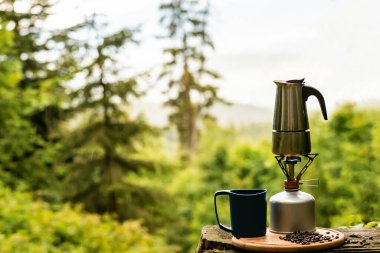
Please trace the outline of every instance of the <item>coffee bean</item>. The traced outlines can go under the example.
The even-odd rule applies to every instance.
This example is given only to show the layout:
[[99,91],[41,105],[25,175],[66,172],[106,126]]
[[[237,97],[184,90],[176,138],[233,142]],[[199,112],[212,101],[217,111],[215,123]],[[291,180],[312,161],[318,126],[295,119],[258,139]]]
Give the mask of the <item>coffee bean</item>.
[[313,243],[324,243],[328,241],[328,240],[332,241],[332,237],[334,236],[322,236],[324,235],[317,232],[297,231],[292,233],[287,234],[284,236],[279,236],[279,240],[290,241],[288,242],[304,245],[309,245]]

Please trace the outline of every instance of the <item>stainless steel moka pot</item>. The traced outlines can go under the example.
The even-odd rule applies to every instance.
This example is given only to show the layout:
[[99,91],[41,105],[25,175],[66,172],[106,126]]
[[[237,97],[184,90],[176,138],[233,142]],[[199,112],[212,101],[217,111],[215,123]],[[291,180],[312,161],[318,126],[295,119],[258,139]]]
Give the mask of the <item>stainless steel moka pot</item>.
[[[272,150],[279,165],[286,177],[284,191],[273,195],[270,199],[270,231],[277,233],[288,233],[300,231],[315,231],[315,200],[313,196],[299,190],[299,185],[302,184],[301,179],[302,176],[318,154],[311,154],[311,147],[310,134],[307,111],[305,103],[309,96],[313,95],[318,98],[324,119],[327,120],[327,114],[324,99],[321,93],[316,89],[312,87],[304,85],[304,79],[299,80],[275,81],[277,87],[272,136]],[[295,165],[301,161],[301,156],[308,160],[296,175],[295,171]]]
[[324,99],[321,93],[316,89],[312,87],[304,85],[304,79],[301,80],[275,81],[277,88],[274,115],[272,137],[272,153],[279,155],[290,155],[309,154],[311,150],[310,135],[307,111],[305,103],[311,95],[316,96],[320,104],[320,105],[324,119],[327,120],[327,114]]

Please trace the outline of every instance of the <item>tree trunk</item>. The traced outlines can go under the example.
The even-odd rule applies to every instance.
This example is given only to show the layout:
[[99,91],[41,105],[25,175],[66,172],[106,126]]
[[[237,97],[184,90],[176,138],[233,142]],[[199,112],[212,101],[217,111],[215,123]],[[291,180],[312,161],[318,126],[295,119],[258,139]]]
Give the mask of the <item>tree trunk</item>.
[[184,109],[182,113],[182,121],[178,124],[182,124],[183,128],[179,132],[181,141],[181,145],[191,158],[195,154],[197,146],[197,130],[196,126],[197,116],[196,111],[197,113],[197,108],[193,105],[190,92],[191,92],[192,79],[189,72],[187,64],[184,64],[184,72],[181,80],[184,90],[183,101],[184,105]]
[[[114,186],[116,182],[116,176],[114,170],[112,166],[112,155],[113,151],[111,146],[110,148],[110,143],[106,142],[103,146],[104,150],[104,165],[106,180],[108,180],[108,187],[112,187],[109,193],[109,199],[108,201],[110,205],[108,211],[113,212],[119,214],[117,196]],[[105,135],[108,135],[108,132],[111,126],[109,111],[109,103],[107,95],[108,91],[108,88],[103,79],[103,72],[100,73],[100,83],[103,88],[103,113],[104,127]],[[103,67],[102,63],[99,63],[99,67],[102,71],[102,67]]]

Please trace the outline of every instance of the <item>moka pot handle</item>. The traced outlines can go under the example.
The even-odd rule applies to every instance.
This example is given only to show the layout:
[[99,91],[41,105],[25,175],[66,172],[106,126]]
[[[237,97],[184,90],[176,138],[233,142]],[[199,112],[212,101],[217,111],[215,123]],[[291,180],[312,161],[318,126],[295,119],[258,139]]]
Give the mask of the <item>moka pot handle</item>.
[[316,89],[310,86],[303,86],[302,89],[303,100],[306,102],[309,96],[313,95],[318,99],[323,116],[326,121],[328,119],[327,114],[327,112],[324,98],[322,94]]

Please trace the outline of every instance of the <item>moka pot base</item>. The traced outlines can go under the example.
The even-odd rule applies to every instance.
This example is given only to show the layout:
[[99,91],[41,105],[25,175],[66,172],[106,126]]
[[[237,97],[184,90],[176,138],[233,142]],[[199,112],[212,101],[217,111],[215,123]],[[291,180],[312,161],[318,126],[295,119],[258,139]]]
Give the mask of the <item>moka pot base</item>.
[[322,243],[318,242],[315,242],[308,244],[303,245],[279,239],[285,235],[271,232],[268,227],[266,235],[261,237],[247,238],[239,238],[232,237],[232,244],[236,247],[245,250],[255,252],[312,252],[317,251],[324,250],[336,247],[344,243],[344,235],[340,232],[332,229],[322,228],[316,228],[316,232],[325,236],[329,236],[333,238],[331,241],[326,241]]

